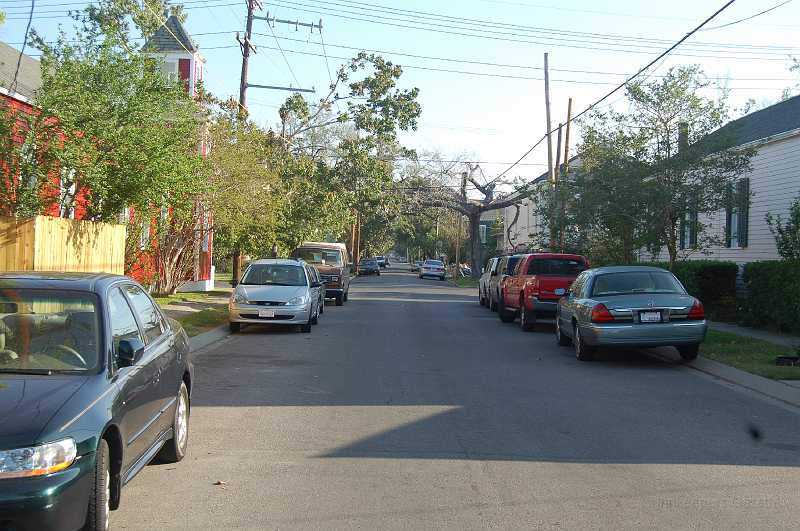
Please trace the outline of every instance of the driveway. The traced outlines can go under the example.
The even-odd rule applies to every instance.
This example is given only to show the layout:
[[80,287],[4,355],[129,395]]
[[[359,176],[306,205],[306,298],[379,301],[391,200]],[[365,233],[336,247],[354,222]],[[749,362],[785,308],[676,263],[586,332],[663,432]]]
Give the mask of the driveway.
[[123,492],[123,507],[112,515],[112,526],[124,529],[558,529],[796,529],[800,470],[800,413],[681,366],[676,355],[665,360],[640,351],[610,354],[593,363],[576,362],[572,349],[557,347],[550,326],[528,334],[478,305],[475,290],[460,289],[393,268],[380,276],[355,279],[345,307],[329,305],[312,334],[249,328],[197,354],[196,390],[193,398],[189,456],[177,465],[149,465]]

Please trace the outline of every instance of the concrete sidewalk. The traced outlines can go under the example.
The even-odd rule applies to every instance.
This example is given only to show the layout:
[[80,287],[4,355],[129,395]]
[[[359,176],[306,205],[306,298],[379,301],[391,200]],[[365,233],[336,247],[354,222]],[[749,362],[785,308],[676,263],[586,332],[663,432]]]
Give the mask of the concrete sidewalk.
[[719,322],[709,321],[709,325],[712,330],[722,331],[766,341],[780,345],[795,348],[800,347],[800,337],[791,335],[775,333],[763,330],[741,326],[733,324]]

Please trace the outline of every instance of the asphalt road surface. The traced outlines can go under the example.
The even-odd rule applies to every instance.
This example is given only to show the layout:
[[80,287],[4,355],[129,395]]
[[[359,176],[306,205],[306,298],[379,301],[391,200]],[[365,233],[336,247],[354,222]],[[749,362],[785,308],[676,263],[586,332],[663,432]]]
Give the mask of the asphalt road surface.
[[[189,455],[178,465],[150,465],[124,489],[122,506],[110,519],[115,529],[523,529],[527,530],[620,529],[797,529],[800,494],[800,412],[681,366],[675,353],[666,359],[643,352],[608,353],[591,363],[577,362],[571,348],[556,347],[550,325],[526,333],[478,305],[475,290],[457,289],[445,282],[424,280],[396,269],[375,277],[357,279],[345,307],[330,304],[311,334],[251,327],[197,354],[197,384],[192,406]],[[752,425],[760,430],[760,440],[751,436]]]

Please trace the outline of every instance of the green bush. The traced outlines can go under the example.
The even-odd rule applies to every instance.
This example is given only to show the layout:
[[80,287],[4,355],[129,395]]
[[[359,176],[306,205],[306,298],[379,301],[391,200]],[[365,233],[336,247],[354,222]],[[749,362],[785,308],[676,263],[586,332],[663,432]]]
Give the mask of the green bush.
[[748,316],[754,325],[765,326],[787,332],[800,332],[800,323],[798,319],[800,315],[800,260],[782,260],[778,261],[764,261],[748,263],[744,269],[744,281],[749,291],[748,304]]
[[[689,293],[701,300],[706,307],[713,308],[727,305],[736,298],[736,280],[738,272],[738,266],[735,262],[704,260],[689,260],[676,263],[673,272],[683,284]],[[664,261],[647,264],[668,269],[670,265]]]

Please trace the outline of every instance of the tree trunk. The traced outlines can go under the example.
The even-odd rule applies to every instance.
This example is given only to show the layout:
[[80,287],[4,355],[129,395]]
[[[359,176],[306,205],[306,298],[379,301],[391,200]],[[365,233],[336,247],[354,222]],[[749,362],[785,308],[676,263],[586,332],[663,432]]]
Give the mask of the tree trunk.
[[233,250],[232,261],[232,278],[231,283],[234,288],[238,285],[239,279],[241,272],[241,251],[237,248]]
[[481,274],[480,269],[482,265],[482,245],[480,239],[480,213],[477,213],[468,215],[469,224],[471,259],[471,274],[472,278],[479,278]]

